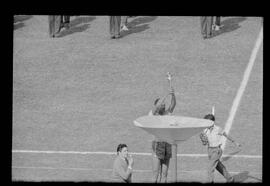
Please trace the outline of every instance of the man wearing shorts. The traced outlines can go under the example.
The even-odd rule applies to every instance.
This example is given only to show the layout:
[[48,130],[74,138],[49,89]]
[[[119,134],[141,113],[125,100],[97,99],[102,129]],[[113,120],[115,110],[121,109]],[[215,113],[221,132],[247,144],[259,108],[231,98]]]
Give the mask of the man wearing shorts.
[[[158,182],[162,182],[166,183],[167,181],[167,177],[169,166],[170,159],[172,156],[171,144],[168,143],[164,141],[160,141],[159,139],[155,138],[152,142],[152,147],[153,167],[153,182],[157,183]],[[176,104],[176,100],[173,88],[171,88],[170,94],[166,95],[161,101],[159,98],[155,100],[154,105],[154,109],[148,114],[151,115],[168,115],[172,113],[174,109]],[[166,110],[165,104],[165,100],[168,95],[171,95],[171,103],[168,109]]]

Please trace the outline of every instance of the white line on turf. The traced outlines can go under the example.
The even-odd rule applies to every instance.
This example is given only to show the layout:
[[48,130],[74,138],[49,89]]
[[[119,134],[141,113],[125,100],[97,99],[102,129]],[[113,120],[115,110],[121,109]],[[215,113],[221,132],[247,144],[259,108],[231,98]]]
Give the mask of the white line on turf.
[[[38,169],[55,170],[68,170],[85,171],[96,171],[94,172],[101,171],[112,171],[112,169],[106,169],[86,168],[82,168],[62,167],[35,167],[19,166],[12,166],[13,169]],[[204,170],[190,171],[180,170],[180,172],[193,173],[200,173],[206,171]],[[135,169],[132,171],[137,172],[145,173],[148,172],[152,172],[152,170],[147,170]],[[241,172],[230,171],[230,173],[235,174],[237,174]],[[252,172],[252,174],[261,174],[261,172]],[[170,173],[170,170],[169,171]]]
[[[105,152],[101,151],[97,152],[92,152],[70,151],[48,151],[30,150],[12,150],[12,153],[29,153],[46,154],[73,154],[90,155],[116,155],[116,152]],[[262,158],[262,156],[260,155],[225,155],[224,153],[223,157],[231,156],[237,158]],[[177,154],[178,157],[206,157],[209,155],[205,154]],[[151,156],[151,153],[144,153],[134,152],[129,154],[136,155],[147,156]]]
[[[230,111],[229,116],[226,122],[224,130],[227,134],[229,134],[234,118],[240,102],[242,96],[247,84],[252,69],[258,52],[263,38],[263,28],[261,28],[260,32],[257,39],[254,47],[251,54],[248,65],[246,69],[244,74],[243,79],[239,88],[236,96],[233,102],[233,104]],[[223,151],[226,145],[226,138],[223,138],[221,149],[222,147]]]

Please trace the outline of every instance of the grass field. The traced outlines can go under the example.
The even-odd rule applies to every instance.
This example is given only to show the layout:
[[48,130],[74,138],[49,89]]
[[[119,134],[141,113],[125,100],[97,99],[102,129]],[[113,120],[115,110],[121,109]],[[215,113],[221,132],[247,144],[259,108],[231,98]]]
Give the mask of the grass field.
[[[129,18],[130,30],[124,33],[122,38],[112,41],[109,36],[109,16],[71,16],[71,30],[64,31],[62,37],[53,39],[48,37],[48,16],[15,16],[13,62],[13,94],[12,169],[12,181],[112,181],[110,177],[118,143],[127,143],[130,152],[134,153],[135,164],[133,178],[133,182],[149,182],[151,178],[151,162],[150,149],[152,136],[133,125],[133,120],[148,113],[156,97],[161,97],[168,92],[167,71],[173,74],[173,85],[176,92],[177,102],[174,114],[201,118],[210,111],[213,104],[216,109],[216,120],[219,126],[224,127],[240,85],[262,25],[261,17],[221,17],[223,27],[216,36],[208,40],[202,40],[199,17],[147,16],[140,16]],[[223,161],[227,168],[235,177],[238,182],[262,182],[262,119],[263,45],[261,45],[257,53],[255,61],[229,133],[243,146],[240,152],[229,142],[225,146]],[[178,146],[178,180],[182,182],[206,182],[207,149],[201,145],[198,134]],[[215,182],[225,182],[224,178],[216,173]]]

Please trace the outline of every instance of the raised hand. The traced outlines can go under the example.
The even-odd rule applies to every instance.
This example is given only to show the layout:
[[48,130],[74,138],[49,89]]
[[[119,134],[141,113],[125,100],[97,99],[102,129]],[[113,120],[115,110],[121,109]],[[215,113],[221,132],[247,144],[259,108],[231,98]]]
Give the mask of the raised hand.
[[134,161],[131,155],[128,155],[128,162],[129,166],[133,166],[134,162]]

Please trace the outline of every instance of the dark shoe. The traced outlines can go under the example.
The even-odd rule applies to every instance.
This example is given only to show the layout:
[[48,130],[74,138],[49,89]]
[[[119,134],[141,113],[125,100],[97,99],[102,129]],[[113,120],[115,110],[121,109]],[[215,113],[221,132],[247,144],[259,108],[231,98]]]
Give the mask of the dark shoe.
[[115,39],[115,36],[112,36],[109,38],[114,39]]

